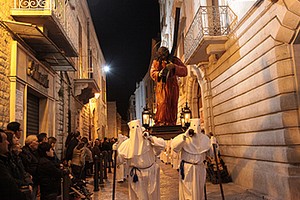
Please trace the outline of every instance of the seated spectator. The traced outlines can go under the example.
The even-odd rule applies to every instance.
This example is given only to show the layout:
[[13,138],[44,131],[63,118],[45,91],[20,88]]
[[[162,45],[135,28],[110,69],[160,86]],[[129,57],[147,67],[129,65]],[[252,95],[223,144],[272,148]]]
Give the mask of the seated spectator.
[[38,179],[40,184],[41,200],[56,200],[59,195],[60,184],[61,180],[63,174],[61,169],[55,166],[55,165],[51,160],[54,156],[54,152],[49,143],[44,142],[39,145],[38,149],[39,157],[40,157],[38,165],[37,170]]
[[25,197],[20,191],[15,180],[12,175],[8,167],[8,160],[7,156],[8,150],[8,146],[9,142],[7,141],[7,137],[3,130],[0,130],[0,188],[1,200],[10,200],[14,199],[23,200],[27,199]]

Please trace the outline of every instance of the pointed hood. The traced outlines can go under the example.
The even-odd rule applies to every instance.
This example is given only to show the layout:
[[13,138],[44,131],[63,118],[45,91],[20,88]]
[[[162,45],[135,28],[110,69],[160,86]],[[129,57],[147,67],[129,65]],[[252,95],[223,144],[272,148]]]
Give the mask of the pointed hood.
[[194,154],[200,154],[204,152],[209,150],[211,146],[210,143],[210,139],[205,135],[201,133],[200,118],[195,118],[197,119],[191,119],[191,121],[190,126],[186,132],[187,133],[190,129],[194,130],[195,134],[194,136],[186,138],[186,143],[183,147],[183,149],[189,153]]
[[120,134],[118,134],[118,140],[116,144],[117,144],[117,148],[119,148],[119,147],[124,141],[128,139],[128,137],[124,135]]
[[129,135],[129,139],[128,139],[121,144],[118,150],[120,152],[118,153],[122,155],[126,158],[129,159],[142,154],[150,150],[150,146],[149,145],[145,140],[143,136],[143,130],[141,125],[140,120],[134,120],[128,123],[128,125],[130,130]]

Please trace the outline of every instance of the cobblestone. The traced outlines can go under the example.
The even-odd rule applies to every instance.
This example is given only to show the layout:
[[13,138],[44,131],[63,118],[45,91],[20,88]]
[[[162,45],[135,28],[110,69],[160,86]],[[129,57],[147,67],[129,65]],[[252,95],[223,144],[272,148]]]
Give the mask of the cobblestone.
[[[161,200],[178,200],[178,172],[169,165],[161,163],[160,180]],[[225,197],[226,200],[261,200],[265,198],[262,196],[258,196],[243,188],[233,183],[227,183],[222,185]],[[107,181],[99,187],[99,191],[94,193],[93,200],[99,200],[97,199],[106,200],[112,199],[112,187],[113,183],[112,180],[113,174],[109,172]],[[209,182],[206,184],[207,192],[207,200],[221,200],[222,198],[219,185],[215,185]],[[116,183],[116,191],[115,200],[123,200],[128,199],[128,182],[126,181],[122,183]],[[88,189],[92,192],[94,188],[93,185],[93,179],[89,179]]]

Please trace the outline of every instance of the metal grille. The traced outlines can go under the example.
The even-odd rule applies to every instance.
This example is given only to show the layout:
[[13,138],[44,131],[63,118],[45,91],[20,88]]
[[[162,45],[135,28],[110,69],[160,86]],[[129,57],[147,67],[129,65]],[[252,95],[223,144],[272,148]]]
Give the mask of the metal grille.
[[53,14],[59,19],[60,23],[64,26],[65,22],[65,1],[63,0],[14,0],[14,9],[20,10],[24,10],[24,11],[28,10],[32,11],[37,10],[48,10],[53,11]]
[[28,93],[27,98],[27,132],[27,136],[30,135],[35,134],[36,136],[39,132],[39,98],[35,96],[32,94]]
[[236,24],[237,20],[237,16],[233,12],[228,6],[200,6],[187,32],[184,40],[184,44],[185,58],[188,59],[196,49],[201,40],[205,35],[210,36],[217,36],[228,35],[233,28]]

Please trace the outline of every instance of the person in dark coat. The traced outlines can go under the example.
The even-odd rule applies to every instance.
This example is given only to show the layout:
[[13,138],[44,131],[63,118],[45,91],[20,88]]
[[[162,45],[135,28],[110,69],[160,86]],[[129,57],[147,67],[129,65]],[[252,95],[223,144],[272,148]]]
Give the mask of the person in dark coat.
[[57,140],[56,138],[51,136],[51,137],[48,138],[48,142],[51,146],[52,150],[53,148],[54,153],[54,157],[53,161],[56,166],[60,166],[61,164],[61,162],[57,155],[55,151],[55,147]]
[[8,151],[8,146],[9,142],[7,141],[7,137],[3,130],[0,130],[0,190],[1,200],[26,200],[25,196],[22,194],[18,187],[16,182],[11,173],[8,167],[8,159],[7,155]]
[[43,142],[48,142],[48,140],[47,133],[39,133],[37,136],[39,144]]
[[8,146],[9,151],[7,155],[8,155],[8,166],[11,172],[11,173],[15,180],[19,188],[23,193],[23,194],[27,196],[27,199],[32,199],[32,184],[33,186],[32,176],[27,172],[26,172],[21,159],[18,154],[22,151],[20,145],[20,144],[18,139],[12,131],[6,131],[7,139],[10,144]]
[[7,126],[7,130],[11,131],[15,134],[18,139],[22,138],[21,137],[21,134],[22,130],[20,126],[22,125],[18,122],[10,122]]
[[94,143],[94,145],[92,149],[92,153],[94,160],[96,155],[99,159],[101,151],[100,152],[99,144],[100,146],[100,142],[97,138]]
[[72,160],[73,155],[73,151],[76,146],[78,145],[80,137],[80,132],[76,131],[78,132],[76,132],[73,134],[73,138],[70,141],[67,147],[66,151],[66,155],[65,159],[68,161]]
[[20,156],[26,172],[27,172],[32,176],[33,184],[33,198],[35,199],[37,195],[38,187],[38,183],[36,173],[37,172],[38,158],[37,150],[39,143],[38,144],[38,139],[36,135],[30,135],[26,138],[25,143],[25,145],[22,149],[22,151],[19,156]]
[[39,145],[38,149],[39,157],[40,157],[37,169],[37,174],[40,185],[41,200],[56,200],[59,195],[59,192],[61,180],[63,174],[61,169],[55,166],[54,162],[52,161],[54,157],[54,152],[49,143],[44,142],[40,144]]

